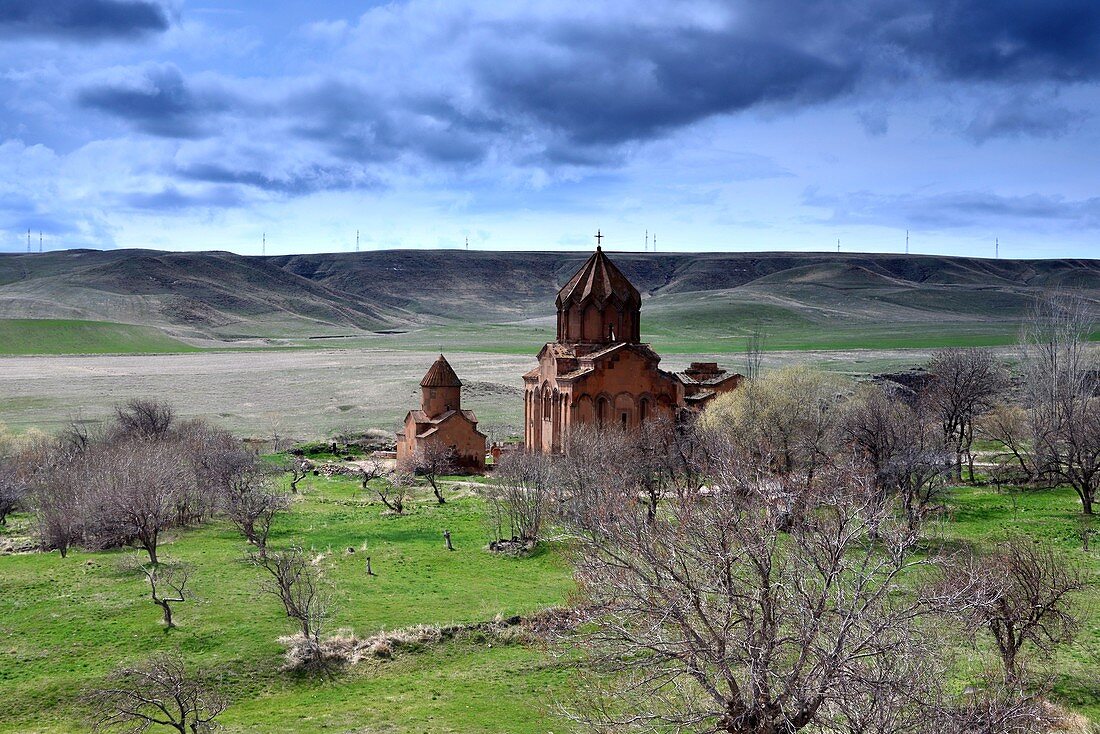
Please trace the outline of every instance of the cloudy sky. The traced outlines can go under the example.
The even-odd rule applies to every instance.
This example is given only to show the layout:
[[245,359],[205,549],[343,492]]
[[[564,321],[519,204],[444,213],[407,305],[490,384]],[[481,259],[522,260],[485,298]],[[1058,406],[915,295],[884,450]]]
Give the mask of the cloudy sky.
[[990,256],[998,238],[1002,256],[1100,256],[1100,3],[1095,0],[645,0],[310,2],[286,0],[0,0],[0,250],[26,250],[27,230],[46,247],[216,249],[258,254],[265,232],[268,253],[353,250],[358,229],[363,247],[458,247],[509,249],[587,249],[598,226],[609,249],[640,249],[656,233],[658,250],[836,250],[903,252],[908,228],[912,251]]

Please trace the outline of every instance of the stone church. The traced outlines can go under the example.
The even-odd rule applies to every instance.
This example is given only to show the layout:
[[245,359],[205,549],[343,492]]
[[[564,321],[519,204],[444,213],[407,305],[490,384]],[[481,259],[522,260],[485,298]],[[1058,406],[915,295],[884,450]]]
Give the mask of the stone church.
[[486,435],[477,430],[478,420],[474,412],[461,407],[461,380],[441,353],[421,381],[421,408],[407,413],[404,423],[404,430],[397,432],[397,459],[399,467],[414,464],[417,449],[432,443],[453,450],[454,462],[460,470],[480,472],[484,470],[486,461]]
[[660,357],[648,344],[640,343],[640,293],[597,245],[596,251],[557,294],[557,341],[546,344],[538,354],[539,366],[525,374],[525,444],[528,449],[549,452],[561,451],[572,425],[631,428],[658,417],[676,418],[681,410],[701,407],[717,394],[736,388],[742,376],[721,370],[715,363],[696,363],[679,375],[659,369]]

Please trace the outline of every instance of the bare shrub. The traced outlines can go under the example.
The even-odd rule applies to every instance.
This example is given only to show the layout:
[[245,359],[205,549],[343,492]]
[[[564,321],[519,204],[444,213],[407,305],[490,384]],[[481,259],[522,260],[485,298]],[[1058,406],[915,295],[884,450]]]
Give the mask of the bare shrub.
[[115,435],[125,438],[134,438],[144,440],[160,440],[168,437],[170,430],[174,427],[175,417],[174,409],[170,404],[158,400],[135,398],[116,408],[115,427]]
[[503,457],[494,475],[493,482],[487,490],[490,515],[496,541],[507,540],[526,549],[533,546],[540,538],[543,525],[549,512],[552,487],[555,476],[553,458],[541,452],[514,451]]
[[416,450],[406,465],[398,468],[404,471],[410,471],[424,477],[432,488],[438,504],[445,504],[445,500],[439,480],[440,476],[454,473],[458,468],[456,451],[453,447],[435,442],[425,442],[418,445]]
[[161,608],[166,631],[175,627],[171,604],[185,602],[187,598],[187,584],[190,579],[190,569],[185,566],[170,566],[162,564],[155,566],[143,566],[142,570],[145,574],[150,587],[150,596],[153,602]]
[[840,434],[859,459],[871,469],[875,483],[885,498],[895,496],[899,499],[910,530],[916,530],[930,514],[942,508],[946,489],[946,482],[953,464],[950,452],[946,451],[921,404],[911,408],[894,392],[881,386],[873,385],[859,393],[846,405],[839,427]]
[[174,729],[182,734],[195,734],[215,728],[214,719],[227,708],[227,701],[200,679],[188,673],[179,654],[161,654],[137,665],[120,667],[109,676],[103,685],[90,691],[88,698],[95,732],[142,732],[155,725]]
[[259,464],[254,464],[244,471],[229,479],[222,496],[222,506],[226,515],[236,526],[249,543],[256,546],[261,557],[266,553],[267,543],[275,518],[290,507],[289,497],[275,488],[271,471]]
[[300,642],[296,643],[295,659],[300,661],[301,667],[318,671],[325,670],[326,657],[322,645],[322,633],[331,611],[331,595],[329,587],[322,580],[319,570],[306,557],[301,548],[293,548],[283,551],[271,552],[253,557],[254,562],[271,576],[261,587],[263,591],[278,597],[284,607],[287,617],[293,620],[298,627]]
[[1027,539],[1016,538],[1006,542],[995,552],[983,556],[969,555],[958,558],[945,569],[944,588],[951,609],[962,618],[972,631],[984,630],[992,637],[1000,655],[1006,682],[1015,685],[1022,677],[1021,653],[1027,645],[1047,654],[1058,644],[1070,639],[1079,623],[1072,611],[1072,594],[1084,588],[1084,582],[1080,569],[1063,561],[1050,546]]

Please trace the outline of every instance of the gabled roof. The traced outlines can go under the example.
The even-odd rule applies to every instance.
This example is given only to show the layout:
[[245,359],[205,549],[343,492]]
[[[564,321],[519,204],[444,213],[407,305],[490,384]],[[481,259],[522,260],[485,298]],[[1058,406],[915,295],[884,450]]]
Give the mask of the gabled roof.
[[462,384],[453,369],[441,353],[437,360],[436,360],[420,382],[420,387],[461,387]]
[[591,300],[602,304],[615,297],[626,305],[640,307],[641,298],[638,291],[623,274],[607,257],[598,245],[597,250],[558,293],[556,303],[559,309],[566,305]]

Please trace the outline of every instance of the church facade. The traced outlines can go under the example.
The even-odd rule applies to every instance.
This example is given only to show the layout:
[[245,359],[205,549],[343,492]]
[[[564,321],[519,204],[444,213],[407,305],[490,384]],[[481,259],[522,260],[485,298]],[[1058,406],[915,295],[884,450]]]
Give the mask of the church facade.
[[597,245],[597,250],[557,294],[557,341],[546,344],[538,354],[538,367],[525,374],[524,437],[527,450],[561,452],[572,428],[578,425],[631,429],[659,417],[675,419],[681,409],[700,408],[716,394],[736,388],[741,377],[718,369],[714,363],[695,363],[682,376],[660,369],[660,357],[648,344],[640,343],[640,293]]
[[396,433],[397,447],[396,455],[398,466],[415,466],[418,449],[431,445],[449,448],[453,453],[454,462],[460,470],[479,472],[484,471],[486,460],[486,436],[478,430],[478,420],[474,412],[461,407],[461,382],[446,358],[441,353],[421,381],[421,409],[410,411],[406,416],[403,430]]

